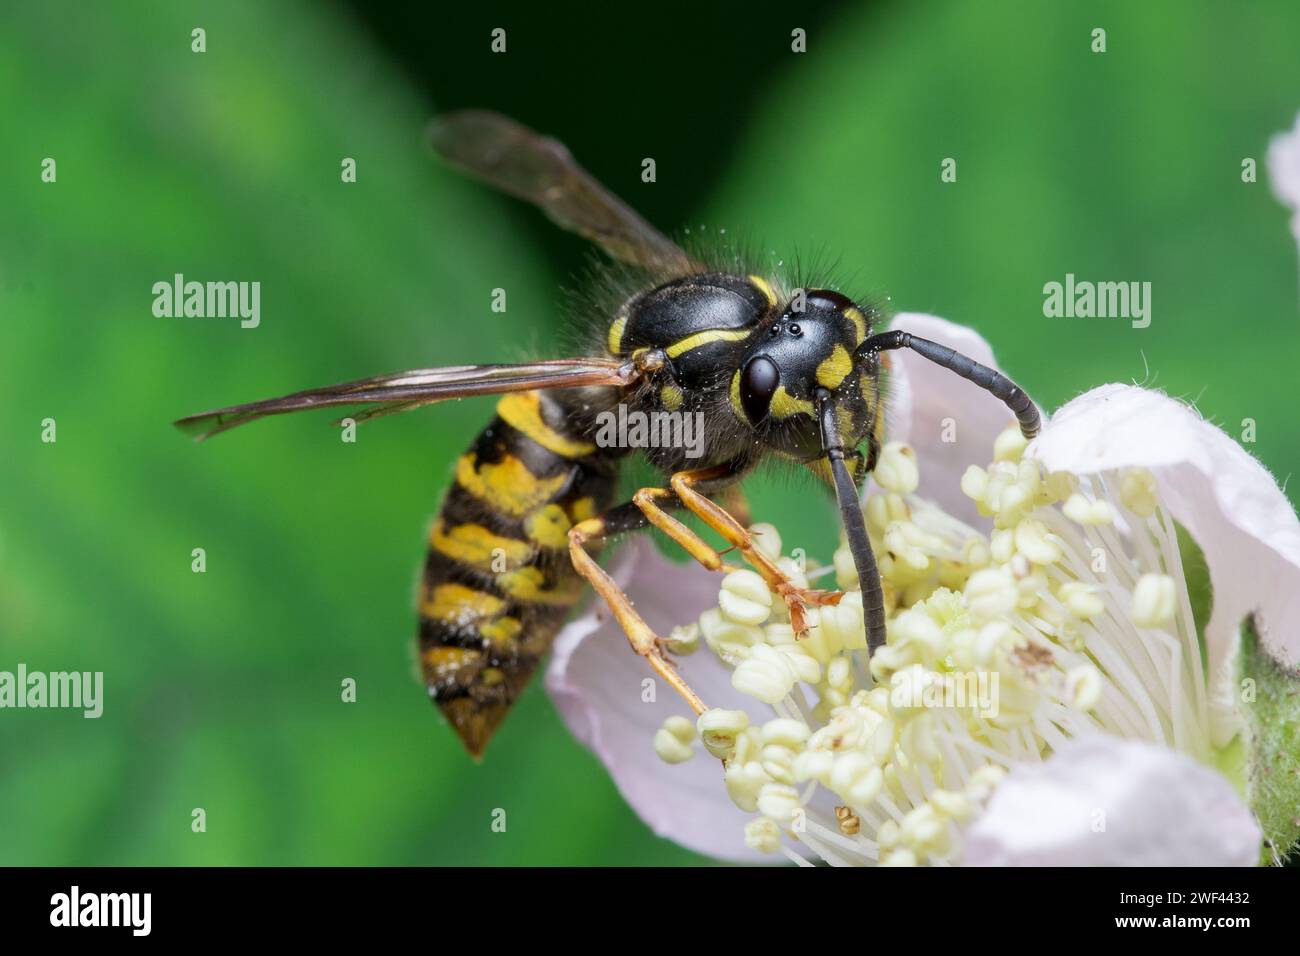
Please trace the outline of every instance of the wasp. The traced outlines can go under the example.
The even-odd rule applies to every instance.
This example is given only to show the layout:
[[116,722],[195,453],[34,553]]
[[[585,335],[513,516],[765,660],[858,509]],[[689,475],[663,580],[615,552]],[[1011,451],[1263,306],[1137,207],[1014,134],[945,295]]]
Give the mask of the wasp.
[[[536,205],[560,226],[592,240],[623,274],[586,356],[515,364],[468,365],[420,369],[353,381],[194,415],[175,423],[199,440],[264,417],[322,407],[353,406],[358,421],[466,396],[500,395],[494,416],[461,457],[432,528],[419,596],[418,658],[428,691],[472,755],[479,757],[589,584],[608,605],[638,655],[699,714],[707,707],[677,670],[660,635],[655,634],[596,558],[610,538],[654,525],[708,570],[733,567],[676,514],[688,510],[714,531],[785,601],[797,636],[810,629],[809,606],[836,604],[844,593],[799,587],[759,548],[745,525],[738,484],[768,458],[782,458],[808,468],[832,488],[860,581],[869,653],[886,642],[884,594],[859,503],[859,486],[873,469],[882,440],[881,379],[891,350],[909,349],[997,396],[1010,408],[1027,438],[1039,431],[1039,411],[1012,380],[942,345],[899,331],[878,331],[880,311],[831,288],[787,288],[780,277],[726,256],[716,262],[684,251],[596,181],[561,144],[494,112],[466,111],[446,114],[431,126],[431,145],[445,161],[492,186]],[[666,480],[617,501],[619,472],[634,450],[596,441],[599,416],[621,405],[638,413],[685,412],[702,416],[704,440],[691,458],[680,446],[636,449]]]

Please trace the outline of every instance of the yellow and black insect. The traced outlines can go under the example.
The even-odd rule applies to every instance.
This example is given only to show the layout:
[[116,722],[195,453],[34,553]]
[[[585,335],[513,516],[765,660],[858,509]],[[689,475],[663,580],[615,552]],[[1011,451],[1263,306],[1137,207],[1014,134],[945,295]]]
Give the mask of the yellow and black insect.
[[[880,379],[884,352],[907,347],[989,391],[1007,404],[1029,438],[1039,430],[1039,413],[1011,380],[941,345],[899,331],[873,332],[879,313],[831,289],[787,288],[779,277],[739,264],[735,256],[712,262],[689,255],[595,181],[560,144],[497,114],[469,111],[444,116],[432,127],[432,145],[446,160],[489,183],[541,207],[555,222],[594,241],[625,270],[609,288],[628,290],[608,301],[598,344],[590,357],[514,364],[445,367],[396,373],[213,411],[179,420],[179,427],[201,439],[265,416],[327,406],[359,406],[358,421],[467,395],[501,394],[495,417],[456,464],[455,477],[431,532],[419,603],[419,656],[429,692],[473,755],[478,755],[528,681],[588,581],[610,606],[635,651],[699,713],[706,707],[677,671],[663,644],[592,555],[611,536],[655,525],[711,570],[726,568],[722,555],[669,512],[685,507],[722,536],[786,601],[795,633],[807,631],[807,605],[838,603],[842,593],[799,588],[755,546],[743,523],[709,497],[731,492],[762,461],[774,455],[806,466],[833,487],[862,587],[868,646],[873,653],[885,640],[884,596],[858,501],[858,485],[873,468],[881,437]],[[697,414],[705,428],[698,458],[680,446],[634,449],[668,477],[666,487],[643,488],[624,504],[615,502],[620,468],[634,450],[598,442],[597,420],[620,405],[643,416],[667,412]]]

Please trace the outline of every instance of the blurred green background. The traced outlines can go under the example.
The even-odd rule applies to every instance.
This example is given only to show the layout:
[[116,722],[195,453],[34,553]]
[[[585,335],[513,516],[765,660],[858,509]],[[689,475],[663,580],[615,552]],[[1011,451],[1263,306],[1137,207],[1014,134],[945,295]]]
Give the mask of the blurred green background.
[[[665,864],[699,859],[647,832],[535,686],[476,768],[411,677],[412,594],[428,522],[455,457],[491,413],[485,399],[364,425],[356,445],[342,444],[328,416],[283,418],[195,447],[166,424],[184,412],[398,368],[556,354],[565,326],[560,289],[582,264],[583,246],[530,210],[438,169],[421,146],[422,127],[437,110],[469,105],[498,109],[562,138],[591,170],[666,230],[702,224],[758,236],[779,255],[824,250],[861,291],[977,326],[1018,380],[1049,409],[1099,382],[1149,378],[1238,434],[1243,417],[1259,422],[1254,452],[1283,480],[1300,466],[1293,380],[1297,359],[1297,250],[1262,164],[1270,135],[1292,126],[1300,101],[1300,8],[1288,3],[909,3],[569,8],[317,3],[5,3],[0,30],[0,669],[105,671],[105,716],[46,710],[0,711],[0,864]],[[1121,320],[1044,319],[1041,286],[1070,272],[1082,278],[1152,281],[1154,323],[1140,332]],[[154,318],[151,285],[174,275],[262,282],[262,327],[242,331],[235,320]],[[828,550],[835,531],[830,505],[776,477],[757,488],[754,511]],[[489,30],[507,28],[508,53],[489,53]],[[509,290],[508,314],[489,311],[493,287]],[[508,834],[490,832],[493,807],[509,810]],[[657,158],[658,183],[639,181],[642,157]],[[958,159],[958,183],[940,183],[942,158]],[[340,183],[341,158],[357,159],[358,183]],[[1244,157],[1260,161],[1260,182],[1241,183]],[[358,680],[358,703],[339,702],[342,678]],[[808,53],[790,53],[792,28],[808,30]],[[56,158],[58,183],[40,182],[42,158]],[[1107,29],[1107,53],[1089,51],[1095,26]],[[207,833],[191,833],[192,808],[206,808]],[[44,418],[57,419],[58,443],[40,442]],[[192,28],[206,29],[207,53],[190,52]],[[207,573],[190,572],[194,547],[207,549]]]

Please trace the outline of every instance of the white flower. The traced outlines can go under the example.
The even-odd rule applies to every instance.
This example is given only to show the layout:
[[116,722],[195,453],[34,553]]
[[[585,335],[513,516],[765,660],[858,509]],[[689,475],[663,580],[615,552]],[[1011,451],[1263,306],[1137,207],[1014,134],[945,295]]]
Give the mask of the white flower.
[[1292,210],[1291,228],[1297,239],[1300,240],[1300,114],[1297,114],[1295,129],[1274,136],[1269,145],[1267,161],[1271,184],[1276,197]]
[[[656,754],[655,737],[669,717],[689,714],[681,699],[654,677],[644,661],[630,650],[626,638],[601,603],[594,599],[586,612],[568,625],[559,636],[545,681],[570,730],[597,754],[630,804],[653,831],[704,854],[725,859],[768,859],[746,845],[745,826],[754,818],[736,807],[720,790],[721,766],[704,751],[680,765],[667,767]],[[674,564],[659,556],[648,535],[635,535],[621,548],[611,569],[615,580],[632,595],[639,612],[663,636],[717,602],[719,579],[694,565]],[[700,652],[680,661],[693,686],[712,707],[745,710],[748,699],[731,687],[731,672],[711,653]]]
[[1290,225],[1294,236],[1300,243],[1300,114],[1297,114],[1295,127],[1290,131],[1275,135],[1269,145],[1267,160],[1270,181],[1275,196],[1292,211]]
[[[812,633],[800,642],[747,576],[731,580],[664,560],[644,537],[630,543],[616,561],[615,575],[659,634],[694,621],[709,650],[681,662],[683,674],[712,709],[699,723],[710,751],[669,767],[656,753],[682,760],[687,728],[664,722],[686,706],[661,685],[652,703],[644,700],[648,672],[598,606],[564,630],[547,681],[569,727],[601,756],[626,798],[656,831],[701,852],[730,859],[769,859],[778,848],[800,862],[909,864],[928,863],[1248,864],[1259,860],[1261,829],[1242,799],[1261,796],[1239,682],[1242,619],[1255,614],[1266,653],[1286,668],[1300,662],[1300,523],[1270,475],[1226,435],[1165,395],[1119,384],[1101,387],[1064,406],[1029,447],[1009,431],[1004,406],[943,370],[905,352],[894,354],[890,431],[889,466],[863,507],[888,594],[889,640],[866,665],[858,594],[822,611]],[[930,316],[902,315],[894,324],[994,365],[988,345],[972,332]],[[1180,549],[1179,526],[1201,547],[1213,587],[1213,613],[1198,623]],[[857,586],[843,548],[823,571],[845,588]]]
[[985,811],[966,832],[964,862],[969,865],[1144,865],[1155,861],[1167,865],[1253,865],[1259,857],[1259,828],[1243,810],[1237,793],[1221,774],[1181,757],[1165,747],[1093,735],[1070,743],[1045,763],[1023,765],[995,790]]

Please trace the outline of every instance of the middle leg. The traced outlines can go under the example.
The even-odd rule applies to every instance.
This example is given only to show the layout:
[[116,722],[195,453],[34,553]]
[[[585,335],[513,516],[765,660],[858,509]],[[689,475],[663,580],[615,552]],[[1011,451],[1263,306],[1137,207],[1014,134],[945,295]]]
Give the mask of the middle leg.
[[729,513],[698,490],[700,486],[708,487],[726,479],[731,473],[725,465],[715,468],[675,473],[670,480],[671,489],[647,488],[637,492],[633,500],[649,521],[680,545],[703,566],[712,570],[733,570],[732,566],[726,565],[720,553],[679,520],[667,513],[664,506],[670,503],[683,505],[721,535],[763,578],[770,588],[782,598],[789,610],[792,629],[798,637],[810,628],[807,616],[807,605],[835,605],[843,598],[843,592],[808,589],[795,584],[779,566],[756,546],[753,535]]

